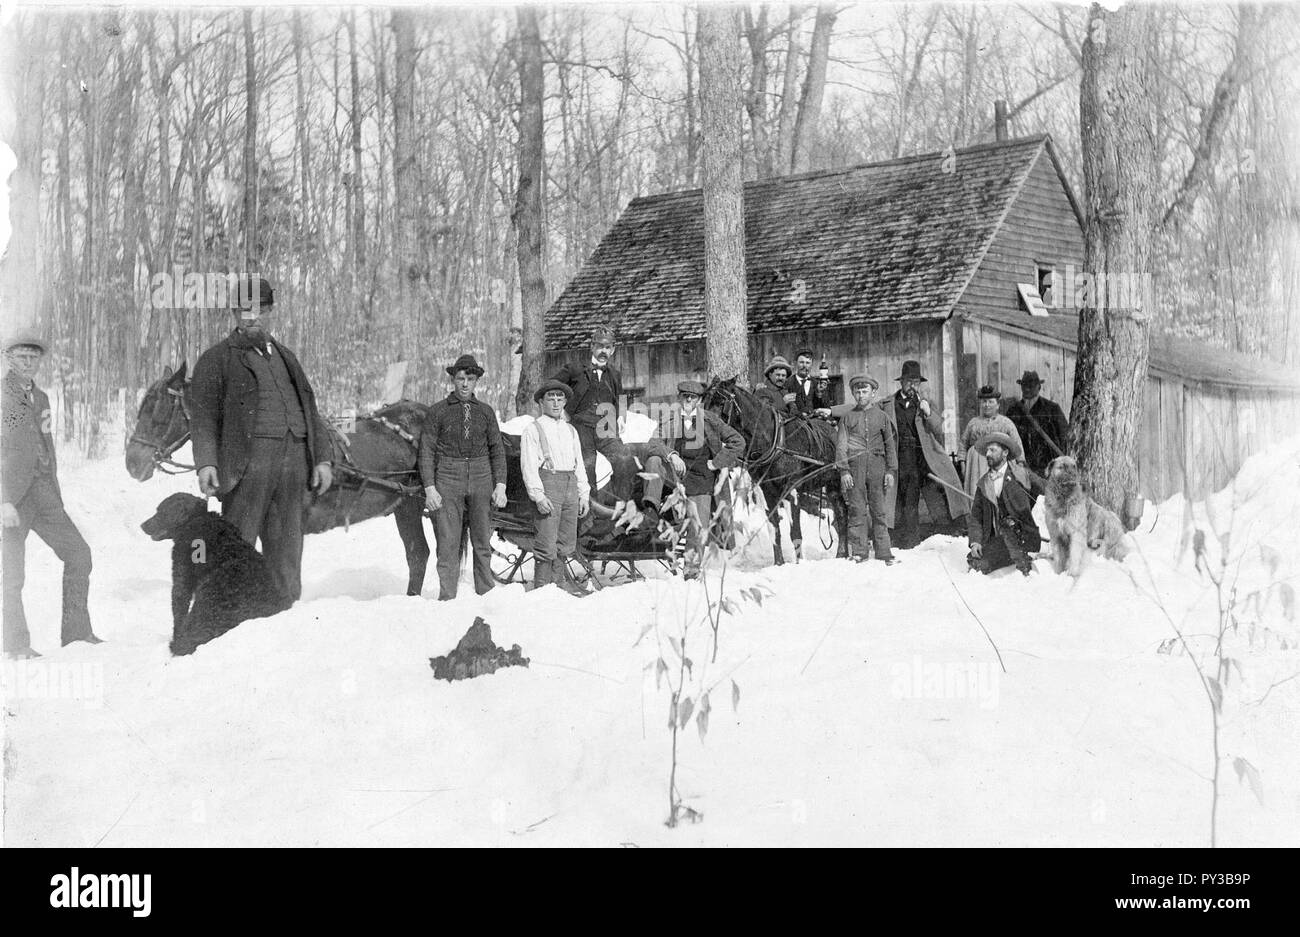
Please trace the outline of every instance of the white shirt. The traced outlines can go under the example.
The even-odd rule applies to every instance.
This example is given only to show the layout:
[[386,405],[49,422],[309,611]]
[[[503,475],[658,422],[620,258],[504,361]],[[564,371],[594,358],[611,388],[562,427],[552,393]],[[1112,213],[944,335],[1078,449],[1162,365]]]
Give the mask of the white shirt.
[[545,456],[539,435],[544,432],[552,461],[551,469],[557,471],[575,471],[579,500],[589,498],[590,488],[582,458],[581,446],[576,429],[567,421],[543,415],[538,417],[524,429],[521,435],[521,467],[525,485],[530,498],[536,502],[546,495],[539,471],[544,464]]
[[1008,468],[1008,462],[1004,461],[998,470],[990,469],[989,471],[995,495],[995,497],[1000,497],[1002,491]]

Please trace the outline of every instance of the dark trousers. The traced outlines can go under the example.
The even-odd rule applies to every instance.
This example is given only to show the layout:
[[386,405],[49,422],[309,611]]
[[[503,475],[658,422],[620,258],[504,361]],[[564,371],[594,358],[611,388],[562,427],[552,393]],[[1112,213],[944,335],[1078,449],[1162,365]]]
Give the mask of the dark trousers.
[[242,478],[222,500],[222,516],[236,527],[245,541],[254,545],[260,539],[260,549],[268,564],[275,585],[286,599],[295,603],[301,595],[301,568],[305,514],[307,506],[309,474],[306,441],[287,435],[280,438],[254,437],[248,465]]
[[494,584],[491,568],[491,498],[493,483],[489,458],[483,457],[472,459],[440,459],[437,464],[435,486],[442,499],[441,508],[433,515],[437,545],[437,569],[440,585],[439,600],[450,600],[457,596],[464,528],[468,526],[473,553],[473,572],[476,592],[481,595],[492,589]]
[[883,458],[862,453],[849,461],[854,486],[848,491],[848,532],[850,547],[854,556],[867,557],[870,545],[874,545],[876,558],[882,560],[892,558],[890,534],[885,520],[885,493],[884,480],[886,468]]
[[578,433],[589,484],[593,497],[597,489],[596,478],[596,455],[598,451],[605,456],[611,465],[610,491],[617,500],[627,500],[632,496],[633,482],[637,469],[631,454],[617,436],[598,435],[596,426],[573,422]]
[[941,486],[928,477],[929,469],[920,450],[900,450],[896,517],[894,539],[900,549],[910,549],[919,542],[919,501],[924,496],[932,524],[943,526],[950,522],[947,500]]
[[61,641],[63,645],[90,636],[92,632],[88,611],[88,591],[92,560],[90,549],[65,510],[52,476],[37,476],[20,502],[15,505],[20,524],[3,530],[3,646],[6,653],[22,651],[30,648],[30,635],[25,616],[22,595],[25,578],[25,543],[29,531],[35,532],[54,552],[63,563]]
[[1032,561],[1023,545],[1020,533],[1015,529],[999,528],[991,538],[983,545],[981,558],[968,560],[969,566],[986,574],[1014,564],[1017,568],[1026,569],[1032,565]]
[[558,472],[541,469],[540,474],[545,494],[551,505],[550,514],[537,513],[533,543],[535,585],[540,586],[554,582],[554,560],[565,560],[576,553],[579,499],[576,477],[573,471]]

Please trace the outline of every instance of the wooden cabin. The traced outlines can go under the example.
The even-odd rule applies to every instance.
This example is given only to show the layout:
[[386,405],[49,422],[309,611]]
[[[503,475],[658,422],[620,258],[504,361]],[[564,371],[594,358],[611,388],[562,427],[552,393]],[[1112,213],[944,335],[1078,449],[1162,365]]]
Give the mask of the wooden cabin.
[[[1043,135],[882,162],[748,183],[744,189],[750,382],[759,383],[765,363],[777,352],[791,360],[803,348],[825,356],[837,388],[851,374],[866,370],[889,388],[907,358],[920,361],[931,399],[944,411],[948,448],[955,451],[960,430],[976,411],[976,390],[985,382],[1002,389],[1005,404],[1018,397],[1017,377],[1035,369],[1044,382],[1043,393],[1070,413],[1078,323],[1071,278],[1083,268],[1082,216],[1048,138]],[[618,329],[620,345],[616,361],[629,394],[650,401],[671,399],[680,379],[705,379],[702,192],[698,189],[634,199],[547,313],[547,373],[585,354],[591,325],[606,321]],[[1140,494],[1158,501],[1188,486],[1196,497],[1223,486],[1247,456],[1300,426],[1300,377],[1275,364],[1176,337],[1158,336],[1152,340],[1147,398],[1140,441]]]

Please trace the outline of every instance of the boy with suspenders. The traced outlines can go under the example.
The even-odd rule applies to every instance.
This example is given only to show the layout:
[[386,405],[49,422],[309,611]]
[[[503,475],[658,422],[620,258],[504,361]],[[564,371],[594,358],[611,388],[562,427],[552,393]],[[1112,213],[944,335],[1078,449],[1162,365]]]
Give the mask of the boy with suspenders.
[[534,589],[559,581],[566,591],[582,590],[567,577],[567,559],[577,551],[577,521],[588,513],[590,505],[590,486],[584,466],[581,444],[577,430],[565,420],[565,406],[574,393],[567,384],[553,380],[541,384],[533,398],[541,404],[541,415],[525,428],[521,436],[521,467],[526,489],[538,512],[534,542]]

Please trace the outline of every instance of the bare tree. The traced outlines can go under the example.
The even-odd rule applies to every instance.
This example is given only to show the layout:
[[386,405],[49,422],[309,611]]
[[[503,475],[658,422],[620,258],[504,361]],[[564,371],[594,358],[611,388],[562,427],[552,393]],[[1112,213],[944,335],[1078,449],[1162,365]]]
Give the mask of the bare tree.
[[818,6],[810,49],[808,66],[802,90],[792,143],[792,161],[791,170],[796,173],[806,171],[810,168],[815,147],[824,94],[831,36],[837,15],[834,9],[828,3]]
[[699,8],[699,37],[701,72],[701,94],[703,194],[705,268],[704,305],[709,373],[725,377],[738,376],[743,383],[748,380],[747,328],[741,134],[743,100],[741,76],[743,65],[740,43],[740,17],[733,8],[706,3]]
[[1094,2],[1084,46],[1080,106],[1085,187],[1085,270],[1092,278],[1092,289],[1085,292],[1080,311],[1078,350],[1072,409],[1072,450],[1080,463],[1085,485],[1097,502],[1119,511],[1127,494],[1137,493],[1137,434],[1142,418],[1149,352],[1147,289],[1155,216],[1156,171],[1147,85],[1149,75],[1147,51],[1150,34],[1149,9],[1131,4],[1110,13]]
[[516,399],[517,411],[526,412],[534,389],[541,384],[544,357],[546,296],[542,259],[542,194],[544,159],[543,103],[544,99],[543,56],[537,8],[531,4],[517,7],[520,87],[521,93],[518,182],[512,219],[517,232],[517,259],[519,268],[522,315],[523,359]]

